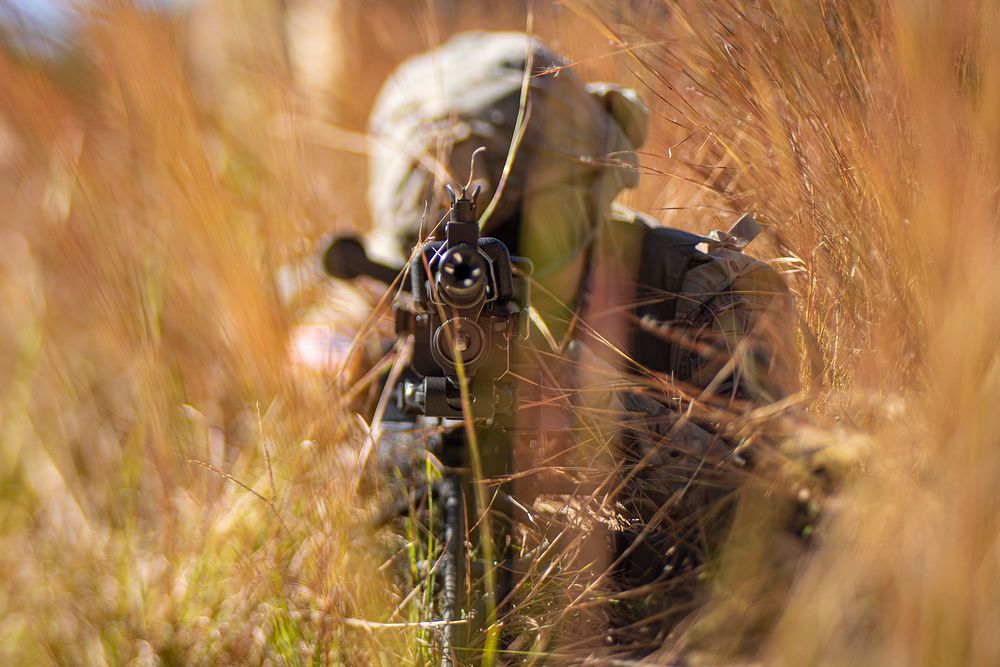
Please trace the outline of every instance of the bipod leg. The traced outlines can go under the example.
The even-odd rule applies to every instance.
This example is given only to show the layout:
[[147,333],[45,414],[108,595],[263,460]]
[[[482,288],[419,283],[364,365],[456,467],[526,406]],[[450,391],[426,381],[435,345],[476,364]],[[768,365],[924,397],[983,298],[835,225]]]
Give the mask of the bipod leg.
[[466,550],[467,530],[466,485],[468,481],[466,471],[467,442],[462,428],[442,434],[441,459],[446,472],[438,484],[439,505],[443,521],[442,592],[441,604],[442,619],[445,623],[442,629],[442,665],[446,667],[463,663],[459,658],[459,651],[468,646],[470,634],[469,621],[464,614],[468,608],[467,573],[467,554]]
[[448,473],[440,482],[440,498],[444,527],[444,551],[441,564],[442,574],[442,618],[444,625],[442,632],[442,665],[449,667],[456,663],[456,650],[468,644],[467,619],[463,619],[463,611],[466,607],[465,583],[466,577],[466,564],[465,541],[466,537],[464,496],[460,476],[456,473]]

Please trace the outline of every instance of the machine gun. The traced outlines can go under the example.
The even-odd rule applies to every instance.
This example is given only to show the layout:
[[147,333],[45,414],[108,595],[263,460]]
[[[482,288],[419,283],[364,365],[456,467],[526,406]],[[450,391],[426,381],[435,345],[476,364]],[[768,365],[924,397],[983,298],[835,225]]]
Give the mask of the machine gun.
[[[469,405],[472,417],[487,418],[514,408],[513,383],[504,377],[510,369],[512,349],[518,337],[526,337],[527,273],[531,271],[528,261],[512,258],[506,246],[494,237],[480,237],[476,211],[477,188],[468,198],[463,188],[460,197],[448,186],[451,208],[445,228],[446,240],[426,242],[409,265],[411,301],[397,300],[394,306],[397,335],[414,335],[415,343],[410,377],[404,378],[398,404],[406,413],[449,418],[463,418],[463,412],[459,382],[460,374],[470,378]],[[522,269],[515,275],[515,262]]]
[[[470,193],[447,188],[451,204],[442,239],[431,239],[414,252],[407,266],[397,269],[371,261],[356,238],[335,239],[323,257],[328,274],[344,280],[366,275],[391,285],[405,270],[403,286],[393,301],[394,328],[399,338],[414,337],[413,357],[398,383],[392,388],[400,416],[418,424],[441,426],[432,449],[443,465],[444,473],[433,486],[424,485],[419,503],[411,495],[394,513],[427,512],[427,517],[417,517],[439,545],[439,554],[426,553],[438,573],[436,613],[441,621],[440,644],[442,665],[466,660],[477,643],[496,642],[496,606],[512,587],[509,568],[498,567],[512,548],[511,524],[516,505],[502,484],[496,484],[488,501],[483,480],[507,477],[512,471],[512,448],[516,436],[517,374],[511,372],[518,361],[518,341],[527,339],[530,260],[514,257],[499,239],[480,236],[476,206],[479,188]],[[466,517],[477,527],[478,538],[467,535]],[[481,544],[476,554],[468,553],[466,544]],[[504,520],[490,522],[488,514],[504,514]],[[475,425],[471,433],[458,420]],[[466,565],[473,567],[473,577],[467,577]],[[472,590],[466,590],[466,579],[472,580]]]

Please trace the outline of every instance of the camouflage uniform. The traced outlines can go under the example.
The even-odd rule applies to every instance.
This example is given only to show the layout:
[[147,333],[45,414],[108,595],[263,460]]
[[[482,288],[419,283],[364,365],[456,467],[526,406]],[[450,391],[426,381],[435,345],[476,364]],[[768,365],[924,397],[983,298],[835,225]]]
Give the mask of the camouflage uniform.
[[[492,199],[509,165],[504,189],[482,229],[535,263],[533,302],[554,341],[571,340],[560,348],[569,362],[549,369],[557,390],[575,396],[541,419],[549,430],[585,433],[591,449],[574,445],[576,467],[589,466],[602,473],[616,469],[625,483],[620,502],[640,525],[670,502],[672,520],[680,521],[728,492],[734,485],[721,469],[742,464],[732,441],[719,436],[720,413],[737,414],[787,396],[796,389],[797,369],[788,323],[793,321],[790,298],[778,275],[761,262],[719,245],[710,254],[694,249],[707,239],[661,227],[651,218],[612,203],[622,189],[637,185],[635,151],[645,140],[648,111],[634,91],[608,84],[585,84],[541,43],[520,33],[467,33],[400,66],[384,85],[369,121],[372,144],[369,202],[374,224],[366,242],[373,256],[398,263],[441,221],[447,208],[442,184],[466,181],[474,150],[486,147],[476,162],[472,183],[483,187],[480,210]],[[618,418],[585,420],[587,414],[615,414]],[[512,161],[507,160],[513,137],[517,148]],[[692,398],[708,410],[692,411]]]

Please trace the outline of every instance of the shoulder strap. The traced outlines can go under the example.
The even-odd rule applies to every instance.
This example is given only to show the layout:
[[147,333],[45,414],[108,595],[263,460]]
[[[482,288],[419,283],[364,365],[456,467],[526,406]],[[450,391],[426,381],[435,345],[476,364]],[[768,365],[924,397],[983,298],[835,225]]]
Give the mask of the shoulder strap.
[[764,230],[751,213],[744,213],[727,232],[716,230],[709,233],[707,240],[736,250],[741,250],[751,243]]

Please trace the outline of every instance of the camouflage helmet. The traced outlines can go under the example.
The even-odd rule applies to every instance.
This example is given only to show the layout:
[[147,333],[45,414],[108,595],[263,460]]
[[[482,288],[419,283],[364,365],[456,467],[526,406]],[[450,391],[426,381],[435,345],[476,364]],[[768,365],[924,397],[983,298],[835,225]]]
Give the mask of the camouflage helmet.
[[497,190],[516,128],[530,51],[531,72],[524,111],[523,131],[501,196],[483,231],[489,233],[512,218],[529,225],[523,218],[525,203],[546,192],[545,217],[554,230],[561,225],[550,215],[557,213],[567,218],[557,231],[556,255],[578,246],[605,212],[620,189],[636,185],[634,149],[644,142],[648,112],[634,91],[607,84],[585,84],[569,67],[537,40],[519,32],[460,33],[439,48],[407,60],[389,76],[377,98],[368,124],[371,143],[369,206],[374,221],[368,244],[374,255],[392,261],[408,256],[415,242],[440,221],[448,205],[442,185],[467,181],[474,150],[485,147],[475,163],[473,185],[481,185],[480,212],[484,211]]

